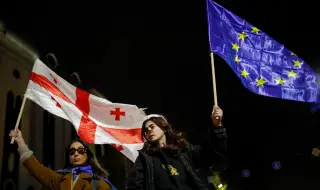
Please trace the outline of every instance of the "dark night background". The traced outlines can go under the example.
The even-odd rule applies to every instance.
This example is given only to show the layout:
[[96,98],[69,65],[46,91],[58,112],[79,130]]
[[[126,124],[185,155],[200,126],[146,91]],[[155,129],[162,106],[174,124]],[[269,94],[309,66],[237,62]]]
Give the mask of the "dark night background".
[[[0,8],[0,20],[3,20],[9,30],[15,33],[37,50],[41,59],[45,60],[45,55],[50,52],[55,53],[60,64],[56,71],[60,76],[65,77],[76,70],[80,75],[83,89],[95,88],[106,96],[110,101],[122,103],[134,104],[140,107],[148,107],[147,113],[163,113],[178,129],[186,132],[189,140],[194,143],[200,142],[210,124],[210,117],[213,101],[211,70],[209,55],[205,0],[198,1],[152,1],[142,2],[108,1],[98,3],[93,1],[76,1],[72,3],[51,1],[41,2],[3,2]],[[224,110],[225,124],[228,129],[230,158],[231,167],[226,171],[230,189],[319,189],[320,158],[312,157],[311,148],[320,146],[319,113],[311,114],[309,110],[309,104],[264,97],[248,91],[225,62],[216,56],[215,58],[218,96],[219,106]],[[283,44],[316,69],[320,68],[319,62],[320,38],[317,24],[319,19],[316,1],[301,1],[251,0],[219,0],[218,3],[257,27],[279,42]],[[241,170],[248,168],[251,172],[251,177],[247,179],[241,178]],[[277,160],[281,162],[282,170],[274,171],[271,164]]]

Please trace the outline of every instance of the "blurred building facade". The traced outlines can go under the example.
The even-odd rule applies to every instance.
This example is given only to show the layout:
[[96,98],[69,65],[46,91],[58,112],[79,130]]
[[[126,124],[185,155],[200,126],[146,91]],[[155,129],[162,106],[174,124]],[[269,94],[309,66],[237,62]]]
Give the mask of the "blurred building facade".
[[[11,33],[6,31],[1,23],[0,30],[0,137],[2,137],[0,141],[0,161],[1,165],[0,180],[0,190],[21,190],[42,189],[41,185],[32,178],[19,161],[19,157],[16,144],[10,145],[9,131],[14,128],[20,109],[23,99],[23,95],[26,89],[34,61],[38,57],[36,53],[16,36]],[[39,161],[46,166],[55,170],[63,168],[64,162],[64,151],[67,146],[77,135],[71,123],[49,113],[31,101],[27,100],[24,109],[21,121],[19,127],[27,144]],[[125,184],[126,173],[133,164],[119,152],[111,146],[107,145],[91,145],[103,167],[109,171],[110,175],[110,179],[118,189],[126,189]],[[96,89],[88,89],[89,92],[98,96],[103,97]]]

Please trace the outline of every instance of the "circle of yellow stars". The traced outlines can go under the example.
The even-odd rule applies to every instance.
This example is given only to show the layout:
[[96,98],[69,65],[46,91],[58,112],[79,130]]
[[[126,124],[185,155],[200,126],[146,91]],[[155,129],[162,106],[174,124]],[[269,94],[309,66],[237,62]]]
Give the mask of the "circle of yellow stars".
[[[240,33],[238,33],[238,40],[242,41],[243,43],[245,40],[247,36],[248,38],[248,36],[244,31]],[[250,73],[244,68],[244,69],[239,71],[241,71],[241,77],[242,75],[245,79],[246,78],[248,77]],[[232,44],[232,49],[236,51],[238,54],[238,52],[240,48],[240,46],[236,43],[232,43],[231,46]],[[251,32],[258,34],[260,30],[256,27],[251,27],[252,31]],[[241,61],[241,60],[237,54],[234,59],[234,60],[236,63],[240,63]],[[262,85],[266,82],[264,82],[260,80],[259,81],[257,84],[259,84],[259,86],[264,86]],[[258,79],[257,80],[258,82]]]
[[[264,88],[264,84],[268,82],[267,80],[260,76],[260,78],[257,78],[256,81],[256,86],[260,86],[260,87]],[[238,41],[240,41],[244,42],[245,40],[248,36],[243,30],[241,33],[238,33]],[[292,70],[286,73],[289,79],[290,78],[296,79],[297,77],[297,73],[293,70]],[[276,85],[284,85],[286,81],[283,78],[279,77],[281,78],[275,79]],[[293,60],[293,66],[299,68],[303,65],[303,62],[301,62],[297,59],[295,60]],[[244,69],[239,71],[241,71],[241,76],[243,76],[246,80],[250,73],[244,68]],[[238,53],[240,48],[242,48],[237,44],[239,43],[232,43],[232,50],[234,50]],[[253,26],[251,31],[252,33],[259,34],[260,30],[256,27]],[[234,61],[239,64],[241,61],[241,60],[238,55],[239,54],[236,54],[234,58]],[[296,56],[296,54],[294,54],[291,50],[291,56]]]

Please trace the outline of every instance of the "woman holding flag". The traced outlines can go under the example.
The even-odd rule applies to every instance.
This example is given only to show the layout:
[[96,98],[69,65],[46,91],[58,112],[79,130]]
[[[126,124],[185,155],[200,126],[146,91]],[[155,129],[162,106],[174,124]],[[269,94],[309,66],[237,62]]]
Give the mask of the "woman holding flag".
[[199,168],[211,166],[217,157],[226,155],[227,144],[226,143],[227,136],[226,131],[222,124],[223,111],[218,106],[214,106],[212,114],[213,127],[209,129],[209,135],[207,140],[201,145],[196,146],[189,144],[181,134],[174,131],[164,116],[158,115],[149,115],[147,119],[143,122],[141,136],[145,143],[143,148],[140,152],[132,171],[130,172],[127,186],[129,190],[199,190],[207,190],[208,188],[207,184],[198,173]]
[[65,169],[54,171],[40,164],[33,154],[33,152],[29,149],[25,143],[20,131],[19,129],[10,131],[10,136],[13,137],[19,148],[18,150],[20,154],[20,159],[23,164],[32,176],[44,187],[50,189],[59,189],[63,190],[70,189],[97,189],[116,190],[107,178],[107,172],[101,167],[92,151],[91,151],[84,141],[78,140],[73,141],[67,148],[65,155]]

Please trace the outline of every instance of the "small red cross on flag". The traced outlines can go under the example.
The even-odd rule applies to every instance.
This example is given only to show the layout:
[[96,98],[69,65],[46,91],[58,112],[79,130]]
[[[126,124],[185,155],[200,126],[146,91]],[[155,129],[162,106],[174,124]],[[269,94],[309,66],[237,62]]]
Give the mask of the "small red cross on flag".
[[52,100],[56,102],[56,106],[59,108],[61,108],[61,106],[52,96],[51,99]]
[[115,115],[115,119],[116,121],[120,121],[120,116],[125,116],[125,112],[124,111],[120,111],[120,108],[115,108],[115,111],[111,110],[110,113],[110,115]]
[[119,151],[125,150],[124,149],[122,145],[117,146],[116,144],[112,144],[113,147],[115,148]]
[[50,73],[50,75],[53,79],[55,84],[57,84],[57,81],[55,77]]

